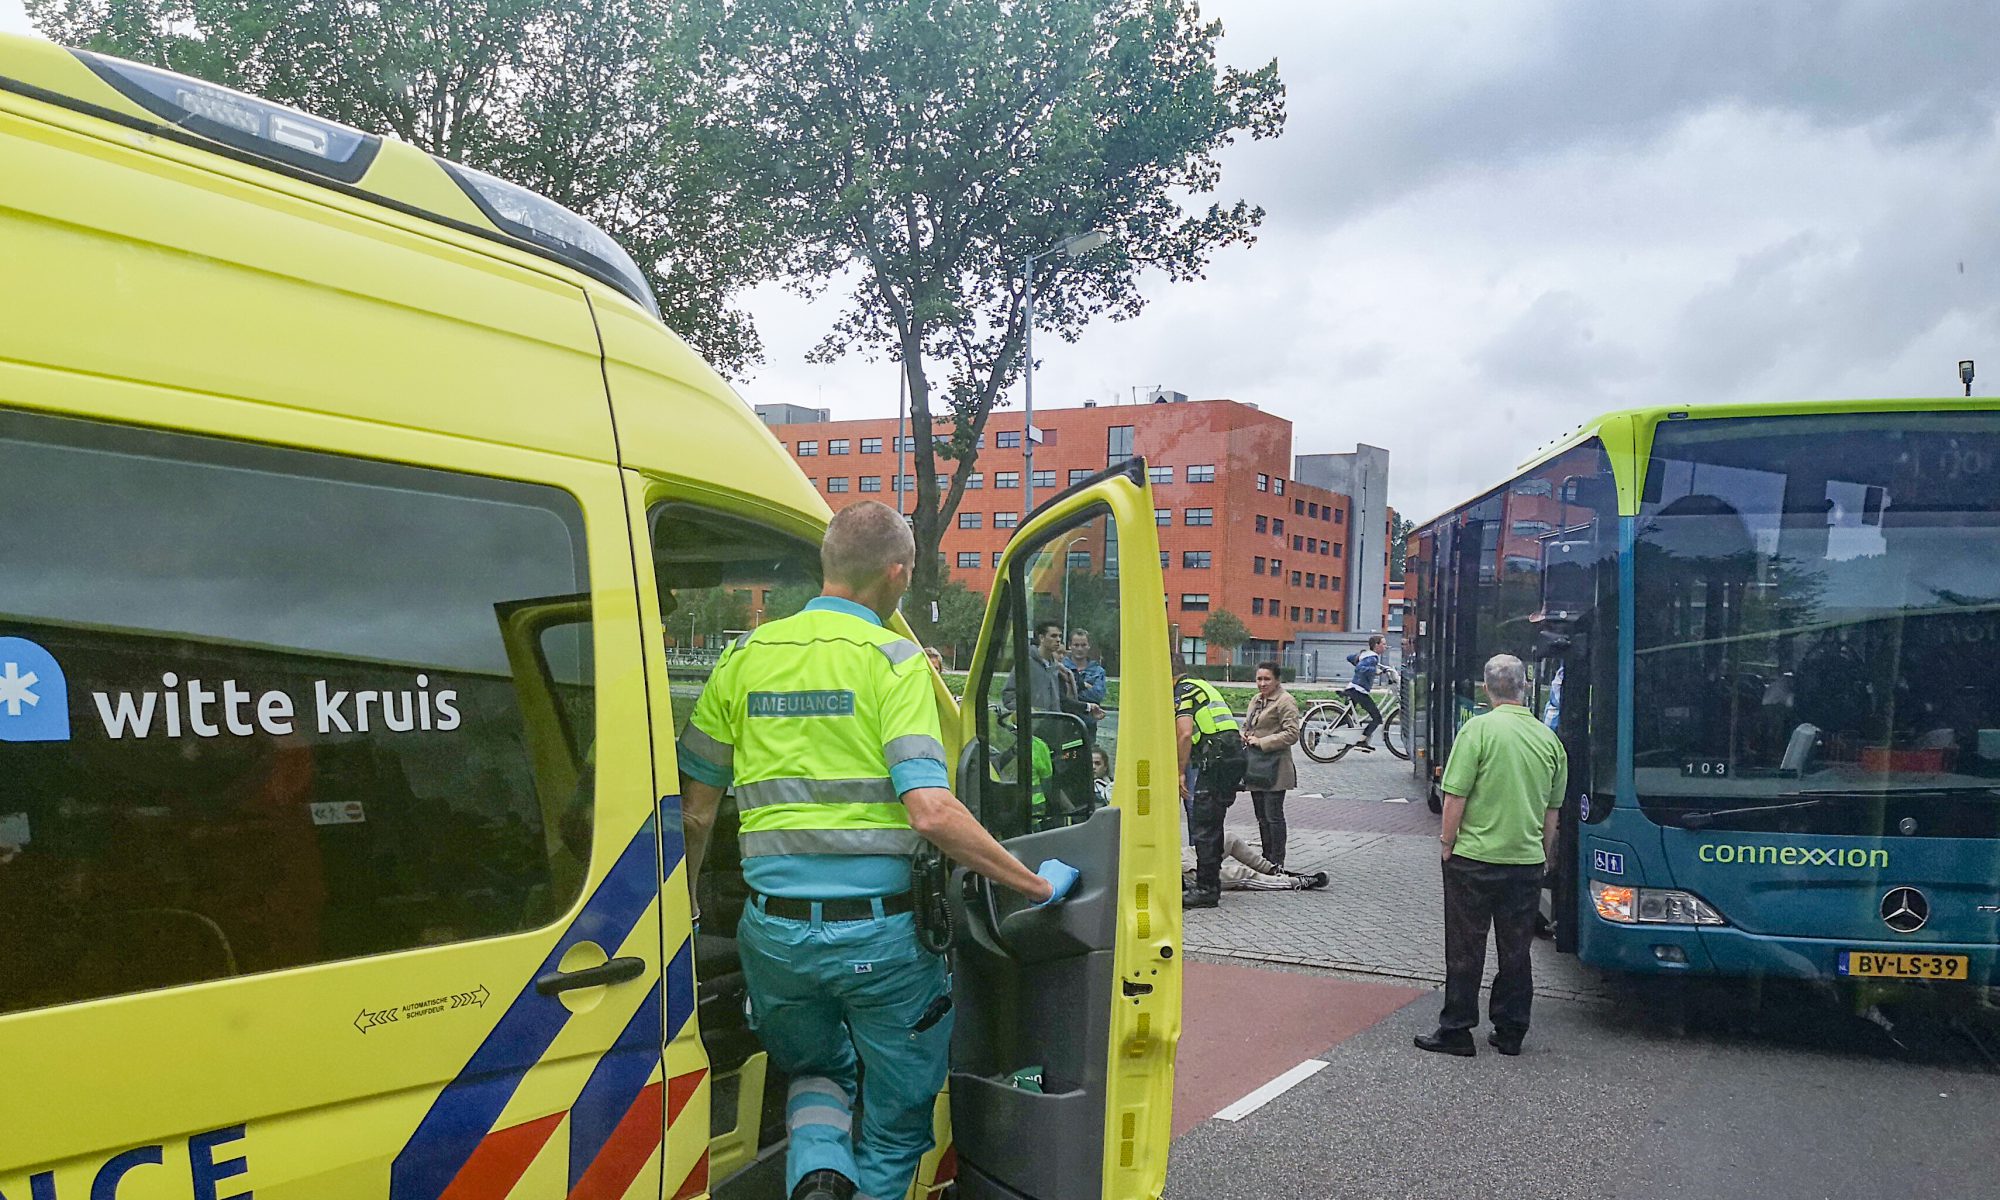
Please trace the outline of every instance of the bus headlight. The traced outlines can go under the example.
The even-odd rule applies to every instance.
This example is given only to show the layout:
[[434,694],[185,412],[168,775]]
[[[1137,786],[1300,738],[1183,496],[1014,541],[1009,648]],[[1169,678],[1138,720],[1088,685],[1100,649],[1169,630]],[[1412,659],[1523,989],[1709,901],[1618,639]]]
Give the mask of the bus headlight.
[[1590,889],[1593,906],[1602,919],[1620,924],[1725,925],[1726,921],[1711,905],[1691,893],[1679,890],[1638,888],[1591,880]]

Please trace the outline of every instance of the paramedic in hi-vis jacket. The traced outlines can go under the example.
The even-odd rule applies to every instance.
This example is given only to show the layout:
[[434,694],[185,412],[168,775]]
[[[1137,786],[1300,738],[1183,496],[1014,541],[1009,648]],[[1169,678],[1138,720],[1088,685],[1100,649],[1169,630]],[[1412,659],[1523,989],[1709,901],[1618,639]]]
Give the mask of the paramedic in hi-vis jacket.
[[[893,508],[865,501],[835,515],[822,543],[823,593],[796,615],[763,624],[725,649],[678,745],[691,887],[724,791],[737,797],[744,876],[751,893],[737,933],[756,1029],[774,1065],[789,1077],[787,1187],[795,1200],[901,1200],[932,1141],[932,1109],[946,1078],[951,1031],[946,961],[918,943],[913,923],[911,860],[924,840],[958,863],[1043,904],[1060,901],[1076,883],[1078,871],[1053,858],[1032,873],[997,842],[951,792],[930,669],[919,646],[886,627],[908,585],[916,554],[911,531]],[[858,1058],[866,1066],[862,1128],[853,1130]]]

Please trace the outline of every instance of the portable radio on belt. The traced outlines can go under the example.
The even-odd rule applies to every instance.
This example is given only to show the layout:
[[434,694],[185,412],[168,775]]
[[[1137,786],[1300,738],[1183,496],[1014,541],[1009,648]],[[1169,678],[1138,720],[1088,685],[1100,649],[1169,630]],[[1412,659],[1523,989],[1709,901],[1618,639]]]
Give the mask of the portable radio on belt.
[[915,855],[912,866],[912,894],[915,929],[920,944],[930,952],[942,955],[955,943],[955,931],[948,896],[950,869],[944,853],[926,842]]

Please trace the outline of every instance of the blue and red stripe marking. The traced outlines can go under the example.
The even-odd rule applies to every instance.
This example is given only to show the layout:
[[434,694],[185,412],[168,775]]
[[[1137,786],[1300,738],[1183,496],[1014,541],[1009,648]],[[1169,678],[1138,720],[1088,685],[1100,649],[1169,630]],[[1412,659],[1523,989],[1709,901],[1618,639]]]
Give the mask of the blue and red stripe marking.
[[[566,1115],[571,1116],[569,1194],[575,1198],[621,1196],[657,1150],[665,1127],[692,1095],[703,1074],[699,1071],[662,1083],[646,1083],[661,1059],[663,1047],[691,1018],[695,1005],[692,938],[685,941],[619,1036],[597,1064],[572,1109],[495,1132],[494,1125],[532,1067],[539,1063],[572,1015],[558,998],[535,992],[532,979],[555,968],[569,948],[585,940],[610,949],[621,946],[684,855],[677,797],[669,797],[639,830],[578,914],[457,1076],[442,1091],[391,1166],[390,1200],[498,1200],[518,1181]],[[695,1169],[705,1182],[705,1162]]]

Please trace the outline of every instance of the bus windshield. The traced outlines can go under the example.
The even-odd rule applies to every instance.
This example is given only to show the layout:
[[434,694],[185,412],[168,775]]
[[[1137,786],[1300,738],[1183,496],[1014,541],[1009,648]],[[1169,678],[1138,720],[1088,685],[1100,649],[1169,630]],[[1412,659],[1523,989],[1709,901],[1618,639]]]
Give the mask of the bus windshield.
[[2000,412],[1830,414],[1660,422],[1648,468],[1635,548],[1634,781],[1645,807],[1717,811],[1795,801],[1801,806],[1904,793],[1947,794],[2000,803],[2000,561]]

